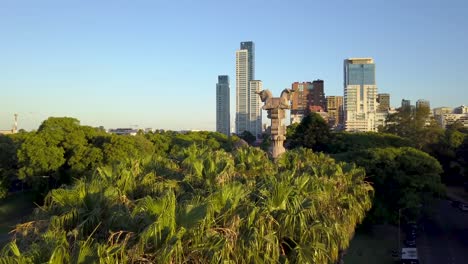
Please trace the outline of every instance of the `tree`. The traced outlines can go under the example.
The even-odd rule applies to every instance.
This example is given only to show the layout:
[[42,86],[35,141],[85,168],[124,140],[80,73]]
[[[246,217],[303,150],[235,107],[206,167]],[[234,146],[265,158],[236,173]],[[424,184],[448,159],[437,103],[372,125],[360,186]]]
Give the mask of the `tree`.
[[442,168],[437,160],[426,153],[410,147],[404,147],[402,148],[383,148],[369,149],[335,155],[339,160],[352,162],[365,168],[367,177],[366,180],[372,183],[375,189],[374,205],[369,216],[372,221],[379,222],[390,222],[395,223],[398,218],[398,210],[401,208],[416,208],[420,204],[424,204],[430,201],[431,197],[444,195],[444,187],[441,183],[440,173],[442,172]]
[[[331,135],[329,126],[326,122],[319,114],[312,112],[303,118],[300,123],[292,133],[292,130],[288,139],[287,137],[287,145],[291,148],[303,147],[312,149],[315,151],[325,151],[331,139]],[[292,126],[290,130],[294,129]]]
[[239,138],[243,139],[244,140],[250,145],[251,145],[256,141],[256,137],[249,131],[246,130],[242,132],[239,136]]
[[420,106],[414,112],[411,108],[407,107],[400,108],[398,112],[388,115],[385,128],[383,128],[382,132],[391,133],[410,140],[413,144],[413,146],[419,149],[423,149],[429,145],[437,142],[443,134],[443,130],[438,126],[434,118],[430,116],[430,109],[424,106]]
[[334,139],[330,141],[327,150],[328,153],[339,153],[375,148],[400,147],[411,146],[411,142],[407,139],[391,134],[384,133],[366,132],[355,133],[343,132],[332,133]]

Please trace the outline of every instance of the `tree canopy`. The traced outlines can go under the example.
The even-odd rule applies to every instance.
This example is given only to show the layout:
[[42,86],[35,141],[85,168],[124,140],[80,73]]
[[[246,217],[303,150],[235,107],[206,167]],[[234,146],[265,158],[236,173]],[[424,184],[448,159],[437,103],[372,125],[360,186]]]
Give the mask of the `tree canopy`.
[[[98,262],[113,263],[134,262],[177,263],[187,262],[206,263],[225,261],[231,263],[276,262],[317,263],[335,263],[352,238],[356,224],[361,222],[371,206],[372,187],[364,181],[365,171],[349,164],[338,163],[324,154],[315,154],[310,150],[300,148],[283,154],[277,164],[270,161],[266,153],[257,148],[248,147],[240,148],[232,152],[195,144],[163,153],[145,147],[146,142],[135,155],[141,155],[149,151],[155,152],[147,158],[123,159],[116,163],[101,166],[93,173],[88,173],[71,184],[53,190],[46,196],[44,205],[37,209],[31,221],[18,225],[14,231],[16,239],[7,244],[1,253],[0,262],[47,262],[56,263],[79,262],[93,263]],[[127,137],[116,140],[111,138],[103,144],[105,157],[120,157],[106,153],[110,145],[126,144]],[[45,162],[44,169],[50,170],[57,163]],[[134,150],[128,150],[131,157]]]
[[371,220],[378,222],[396,222],[398,217],[398,210],[404,208],[417,208],[429,201],[433,196],[442,196],[444,193],[444,186],[442,185],[440,176],[442,169],[438,161],[426,153],[410,147],[405,147],[401,148],[381,148],[369,149],[335,155],[336,159],[352,162],[366,169],[366,180],[370,182],[375,189],[375,194],[373,208],[370,214]]
[[302,147],[313,149],[315,151],[325,151],[331,139],[330,129],[326,121],[317,113],[312,112],[305,116],[302,120],[297,126],[293,125],[288,128],[287,139],[287,144],[289,148],[293,148]]

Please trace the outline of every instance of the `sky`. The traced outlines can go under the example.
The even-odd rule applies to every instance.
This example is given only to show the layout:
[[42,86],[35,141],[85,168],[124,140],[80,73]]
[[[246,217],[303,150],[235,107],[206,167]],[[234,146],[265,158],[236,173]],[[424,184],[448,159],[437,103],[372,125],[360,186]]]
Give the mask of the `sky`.
[[415,101],[420,98],[430,100],[431,107],[446,106],[454,107],[468,104],[468,1],[462,0],[351,0],[305,1],[283,0],[163,0],[86,0],[51,1],[0,0],[0,129],[11,129],[14,113],[19,113],[19,127],[28,130],[35,129],[49,116],[66,116],[78,118],[83,125],[100,126],[107,128],[126,127],[180,130],[188,129],[215,130],[215,99],[217,76],[228,74],[231,80],[231,119],[235,114],[235,53],[242,41],[255,41],[255,78],[262,80],[264,87],[276,94],[296,81],[325,80],[325,95],[343,95],[343,60],[352,57],[372,57],[375,61],[378,92],[391,94],[391,105],[398,106],[403,98]]

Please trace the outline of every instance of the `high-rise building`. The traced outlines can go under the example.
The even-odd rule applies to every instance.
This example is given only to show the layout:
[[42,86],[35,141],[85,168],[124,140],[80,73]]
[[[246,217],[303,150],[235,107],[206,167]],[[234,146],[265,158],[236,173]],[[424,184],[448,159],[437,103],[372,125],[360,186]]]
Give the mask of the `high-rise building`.
[[251,83],[255,78],[255,47],[253,42],[250,41],[246,42],[241,42],[240,50],[236,51],[236,122],[236,133],[239,134],[247,130],[257,137],[261,136],[261,112],[260,97],[255,92],[258,86],[258,82],[253,82],[256,86],[252,90]]
[[343,96],[327,96],[326,99],[327,104],[326,105],[326,110],[328,113],[328,118],[330,126],[334,128],[339,128],[343,123]]
[[218,75],[218,82],[216,85],[216,131],[224,134],[230,136],[230,97],[229,76],[225,75]]
[[467,114],[468,112],[468,106],[462,105],[461,106],[454,108],[453,111],[455,114]]
[[376,131],[375,116],[377,105],[376,101],[377,97],[377,87],[375,77],[375,66],[373,58],[349,58],[344,61],[344,109],[345,129],[348,131]]
[[388,112],[390,109],[390,94],[386,93],[381,93],[377,94],[377,102],[379,103],[377,109],[378,112]]
[[410,100],[402,99],[401,104],[401,108],[403,109],[407,108],[410,109],[411,107],[411,102]]
[[251,80],[255,80],[255,44],[251,41],[247,41],[245,42],[241,42],[240,45],[240,50],[247,50],[248,54],[248,71],[249,81]]
[[263,90],[263,85],[262,81],[258,80],[253,80],[249,82],[250,92],[250,97],[251,97],[249,108],[250,109],[249,116],[250,123],[250,127],[249,131],[254,135],[258,137],[262,135],[262,123],[261,106],[261,102],[259,99],[255,100],[251,98],[258,98],[259,98],[258,94],[256,92]]
[[291,123],[299,123],[306,114],[308,110],[309,106],[309,98],[310,98],[309,94],[313,87],[313,84],[310,82],[303,82],[301,83],[297,82],[293,82],[290,88],[294,91],[291,96]]
[[240,134],[244,131],[248,130],[248,119],[249,91],[248,60],[248,50],[238,50],[236,53],[236,121],[236,133]]
[[418,101],[417,99],[416,105],[416,109],[417,109],[421,107],[425,107],[430,109],[430,102],[428,100],[420,99]]
[[312,88],[309,92],[308,97],[308,102],[309,108],[312,106],[320,106],[324,112],[325,108],[326,110],[326,100],[324,92],[324,81],[322,80],[316,80],[312,82]]

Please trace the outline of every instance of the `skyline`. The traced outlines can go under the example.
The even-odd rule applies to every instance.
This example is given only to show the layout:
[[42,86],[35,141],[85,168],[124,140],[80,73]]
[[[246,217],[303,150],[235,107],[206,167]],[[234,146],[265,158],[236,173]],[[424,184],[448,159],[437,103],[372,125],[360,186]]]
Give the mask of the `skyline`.
[[[395,1],[391,3],[372,1],[322,3],[296,2],[284,5],[279,1],[260,1],[249,4],[249,9],[243,11],[241,1],[220,4],[215,1],[192,3],[187,1],[167,2],[140,1],[135,4],[120,2],[110,6],[111,1],[70,3],[58,1],[25,2],[5,1],[0,4],[0,32],[6,41],[0,42],[0,70],[2,74],[0,81],[0,129],[9,129],[13,123],[13,113],[19,113],[19,128],[36,129],[48,116],[69,116],[78,118],[83,125],[101,126],[108,128],[123,127],[138,124],[138,128],[148,127],[177,130],[186,129],[216,130],[215,86],[218,75],[229,75],[231,80],[235,80],[235,53],[241,41],[252,41],[256,43],[255,77],[276,95],[293,83],[320,79],[325,81],[325,95],[343,95],[343,60],[352,57],[373,57],[376,64],[376,79],[379,93],[390,93],[392,106],[399,106],[402,99],[410,99],[413,104],[419,99],[429,100],[432,107],[446,106],[453,107],[468,103],[468,75],[468,37],[464,31],[464,25],[468,25],[468,4],[461,1],[446,3],[439,1]],[[231,120],[235,111],[235,89],[231,89]],[[237,12],[244,12],[247,18],[256,16],[258,19],[239,19]]]

